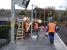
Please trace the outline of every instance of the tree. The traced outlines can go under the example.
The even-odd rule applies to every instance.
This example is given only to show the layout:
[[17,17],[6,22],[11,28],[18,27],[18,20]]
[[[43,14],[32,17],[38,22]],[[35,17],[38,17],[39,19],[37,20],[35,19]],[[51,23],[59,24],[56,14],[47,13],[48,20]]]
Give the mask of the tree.
[[55,8],[53,7],[47,7],[45,10],[45,21],[47,21],[49,17],[53,16],[54,19],[55,12]]
[[44,13],[42,12],[44,12],[42,8],[40,8],[36,7],[33,11],[34,12],[35,10],[37,14],[33,13],[34,16],[33,17],[36,15],[36,18],[43,20],[44,20],[43,15],[44,17]]
[[65,21],[66,27],[67,25],[67,7],[63,14],[63,20]]
[[27,14],[23,11],[22,11],[17,15],[25,15]]
[[18,14],[18,15],[22,15],[29,16],[31,15],[31,11],[29,10],[23,10],[19,13]]

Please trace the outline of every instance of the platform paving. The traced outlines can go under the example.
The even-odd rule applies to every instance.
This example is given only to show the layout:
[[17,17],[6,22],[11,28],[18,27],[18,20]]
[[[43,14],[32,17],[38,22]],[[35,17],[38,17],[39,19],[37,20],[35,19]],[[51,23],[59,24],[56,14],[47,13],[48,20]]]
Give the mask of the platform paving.
[[1,50],[67,50],[65,45],[61,39],[59,37],[57,33],[55,33],[55,39],[54,43],[55,41],[54,45],[50,45],[48,38],[41,39],[37,40],[18,40],[17,39],[16,44],[10,44],[5,46],[1,48],[0,49]]

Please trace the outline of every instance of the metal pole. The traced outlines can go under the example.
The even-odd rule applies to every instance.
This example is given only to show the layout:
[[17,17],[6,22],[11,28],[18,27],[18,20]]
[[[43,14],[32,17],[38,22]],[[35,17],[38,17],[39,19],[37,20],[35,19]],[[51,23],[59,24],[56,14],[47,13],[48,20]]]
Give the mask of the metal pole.
[[35,19],[36,21],[37,12],[35,10]]
[[11,42],[14,43],[14,38],[15,30],[14,26],[15,28],[15,5],[14,0],[11,0]]
[[37,10],[36,12],[36,20],[37,18]]
[[8,48],[10,48],[7,50],[16,50],[16,46],[14,40],[14,35],[15,31],[14,33],[15,28],[14,30],[15,22],[15,10],[14,12],[15,8],[14,0],[11,0],[11,16],[10,20],[11,24],[11,40],[10,44]]
[[31,39],[32,37],[32,29],[33,17],[33,5],[32,3],[32,8],[31,19]]
[[44,23],[45,21],[45,8],[44,10]]
[[65,17],[65,27],[66,25],[66,15]]

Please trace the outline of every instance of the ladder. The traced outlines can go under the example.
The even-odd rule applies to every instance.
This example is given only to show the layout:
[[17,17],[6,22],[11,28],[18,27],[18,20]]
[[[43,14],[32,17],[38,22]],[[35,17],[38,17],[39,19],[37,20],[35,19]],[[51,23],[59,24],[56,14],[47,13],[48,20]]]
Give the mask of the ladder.
[[16,36],[16,40],[24,38],[23,37],[23,30],[22,19],[18,19],[17,23],[18,21],[17,25],[18,23],[18,27]]

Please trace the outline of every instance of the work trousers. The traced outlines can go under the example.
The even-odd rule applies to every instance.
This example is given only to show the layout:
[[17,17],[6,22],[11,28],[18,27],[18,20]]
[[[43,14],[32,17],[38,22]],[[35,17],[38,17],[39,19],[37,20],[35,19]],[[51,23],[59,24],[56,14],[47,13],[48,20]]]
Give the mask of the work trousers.
[[52,45],[54,42],[54,32],[49,32],[49,40]]

